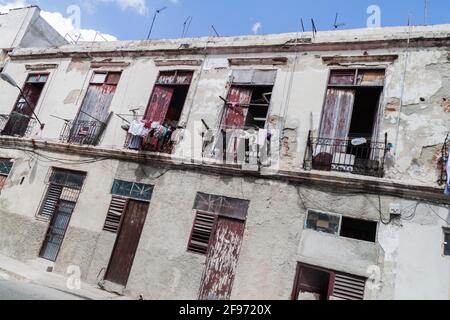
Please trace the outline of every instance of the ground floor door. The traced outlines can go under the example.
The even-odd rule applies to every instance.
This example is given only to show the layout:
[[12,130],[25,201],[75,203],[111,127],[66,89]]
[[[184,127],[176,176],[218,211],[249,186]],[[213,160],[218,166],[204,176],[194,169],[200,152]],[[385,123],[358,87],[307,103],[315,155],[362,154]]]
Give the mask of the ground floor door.
[[51,219],[40,253],[40,257],[48,260],[55,261],[60,249],[68,226],[75,204],[74,202],[67,201],[63,200],[59,200],[55,211]]
[[236,220],[222,217],[218,217],[214,233],[211,240],[207,254],[206,264],[199,295],[199,300],[225,300],[230,298],[233,283],[245,227],[244,221]]
[[128,280],[131,270],[135,255],[137,249],[149,206],[149,203],[130,199],[127,202],[126,207],[114,248],[110,260],[105,276],[105,280],[125,286]]

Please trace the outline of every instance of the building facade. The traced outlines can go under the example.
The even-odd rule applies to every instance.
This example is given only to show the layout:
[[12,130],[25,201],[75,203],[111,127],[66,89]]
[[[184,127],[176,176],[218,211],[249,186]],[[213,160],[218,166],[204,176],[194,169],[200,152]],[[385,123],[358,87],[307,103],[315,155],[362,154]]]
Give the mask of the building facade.
[[449,198],[444,195],[450,114],[450,25],[439,25],[258,36],[91,43],[44,48],[17,48],[9,54],[10,61],[3,71],[21,85],[27,99],[19,99],[17,90],[0,81],[0,114],[19,113],[2,124],[0,140],[0,220],[0,253],[31,263],[54,267],[54,272],[65,274],[72,265],[80,269],[82,278],[107,290],[152,299],[450,299]]

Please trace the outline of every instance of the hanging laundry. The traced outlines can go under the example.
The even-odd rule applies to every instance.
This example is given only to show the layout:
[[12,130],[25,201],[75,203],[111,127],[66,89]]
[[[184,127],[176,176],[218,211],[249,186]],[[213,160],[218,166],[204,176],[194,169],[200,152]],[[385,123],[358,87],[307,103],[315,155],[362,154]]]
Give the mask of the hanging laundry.
[[171,137],[171,141],[177,144],[182,140],[184,132],[184,129],[180,128],[178,128],[172,133]]
[[258,142],[257,142],[259,146],[264,146],[266,142],[268,133],[266,129],[260,129],[258,132]]
[[145,122],[135,120],[131,122],[130,127],[128,131],[132,136],[139,136],[143,137],[147,136],[150,130],[147,128]]
[[140,150],[141,148],[143,137],[139,136],[135,135],[137,136],[132,136],[132,140],[131,138],[129,145],[128,146],[129,149],[137,150]]

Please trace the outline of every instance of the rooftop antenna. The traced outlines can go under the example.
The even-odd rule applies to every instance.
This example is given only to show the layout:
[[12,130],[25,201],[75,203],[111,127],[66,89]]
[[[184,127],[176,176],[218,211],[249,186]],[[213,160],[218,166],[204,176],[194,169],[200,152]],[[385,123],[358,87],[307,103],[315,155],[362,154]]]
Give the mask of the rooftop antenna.
[[424,0],[424,25],[427,25],[428,8],[428,0]]
[[314,35],[318,32],[317,31],[313,18],[311,18],[311,22],[312,26],[313,36],[316,36]]
[[215,25],[211,25],[212,30],[213,30],[217,37],[220,37],[219,33],[217,31],[214,26]]
[[190,25],[192,21],[193,17],[189,16],[188,17],[184,22],[183,25],[183,29],[181,37],[183,38],[187,35]]
[[345,25],[345,23],[339,23],[338,25],[338,13],[336,13],[334,23],[333,25],[335,29],[339,29],[338,28]]
[[300,18],[302,32],[302,36],[305,31],[304,22],[303,23],[303,18]]
[[162,7],[162,8],[155,10],[155,11],[151,25],[147,38],[148,41],[150,37],[152,32],[153,28],[157,15],[163,11],[164,10],[168,8],[166,7]]

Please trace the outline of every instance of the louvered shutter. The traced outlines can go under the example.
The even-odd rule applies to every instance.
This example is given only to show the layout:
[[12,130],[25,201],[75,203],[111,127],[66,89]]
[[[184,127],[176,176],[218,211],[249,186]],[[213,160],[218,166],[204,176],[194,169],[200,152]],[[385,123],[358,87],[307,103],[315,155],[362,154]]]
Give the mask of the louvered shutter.
[[193,227],[188,245],[188,250],[191,251],[202,254],[206,254],[207,253],[209,241],[213,230],[216,219],[216,215],[210,213],[202,212],[198,211],[195,218]]
[[121,219],[121,217],[125,209],[127,201],[127,199],[119,197],[112,197],[112,198],[108,211],[103,230],[109,231],[115,233],[118,231]]
[[7,177],[7,176],[0,175],[0,190],[2,189],[6,181]]
[[47,193],[41,208],[40,215],[46,217],[51,217],[55,211],[62,192],[63,188],[62,186],[53,184],[50,184],[48,188]]
[[332,296],[339,299],[348,300],[363,300],[364,296],[364,292],[366,279],[364,278],[351,275],[343,274],[336,273],[334,283],[333,292]]

